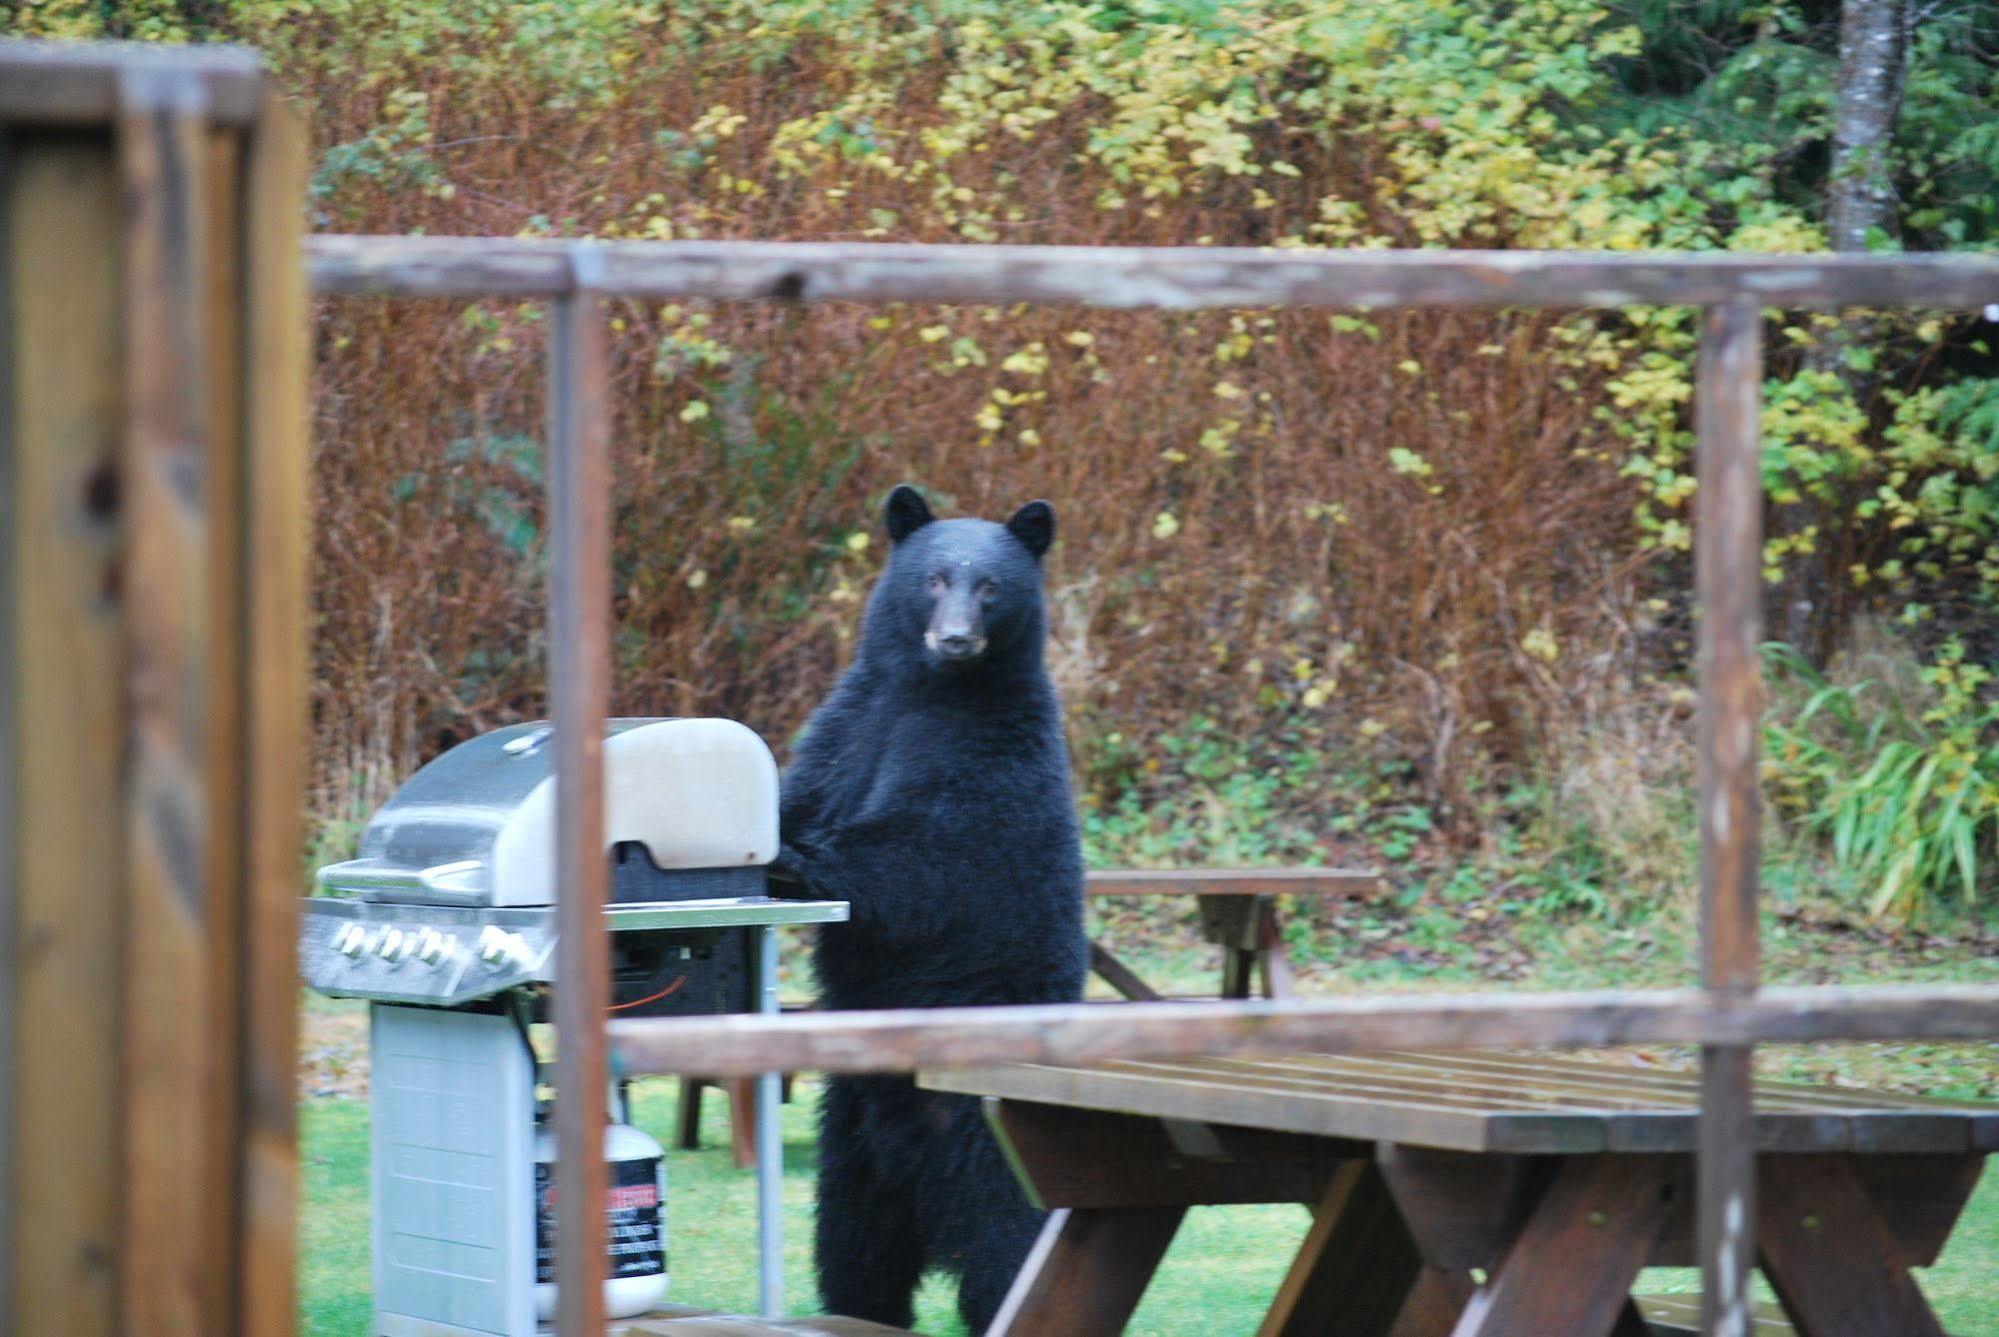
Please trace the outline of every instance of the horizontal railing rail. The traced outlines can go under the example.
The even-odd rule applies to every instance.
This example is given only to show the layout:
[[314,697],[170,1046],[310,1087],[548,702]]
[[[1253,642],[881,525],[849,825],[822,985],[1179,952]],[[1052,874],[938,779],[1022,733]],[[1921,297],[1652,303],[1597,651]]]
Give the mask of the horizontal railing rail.
[[1067,1005],[616,1021],[598,1026],[594,988],[564,989],[558,1082],[560,1333],[595,1337],[604,1323],[588,1223],[601,1220],[601,1167],[593,1165],[609,1058],[624,1072],[742,1076],[779,1070],[892,1071],[1008,1062],[1082,1063],[1122,1058],[1407,1048],[1592,1048],[1639,1042],[1701,1046],[1698,1175],[1704,1330],[1746,1331],[1756,1216],[1751,1051],[1760,1042],[1999,1038],[1999,986],[1758,989],[1756,736],[1761,694],[1755,648],[1760,637],[1762,308],[1915,307],[1968,310],[1999,304],[1999,256],[1273,250],[317,236],[307,242],[310,279],[320,295],[548,299],[557,306],[550,351],[553,717],[570,739],[559,756],[564,979],[576,979],[602,958],[601,751],[584,739],[608,689],[607,364],[600,327],[606,298],[1058,304],[1120,309],[1698,306],[1704,309],[1695,411],[1699,447],[1695,561],[1700,609],[1700,988],[1579,993],[1475,993],[1246,1003]]
[[771,1071],[897,1071],[1016,1062],[1075,1065],[1117,1059],[1268,1055],[1394,1049],[1564,1049],[1646,1044],[1724,1045],[1918,1039],[1982,1039],[1999,1036],[1999,986],[1772,987],[1736,998],[1690,989],[1400,995],[1236,1002],[1208,1001],[1041,1005],[617,1020],[608,1025],[612,1062],[624,1074],[699,1072],[721,1078]]
[[1999,256],[1937,254],[1901,256],[1505,251],[1320,251],[1188,247],[1172,248],[751,242],[579,242],[550,239],[320,235],[306,243],[315,291],[329,295],[556,297],[575,290],[573,256],[583,247],[595,255],[593,285],[603,295],[659,299],[695,298],[1065,304],[1111,308],[1493,306],[1608,308],[1641,305],[1709,305],[1748,300],[1771,306],[1923,306],[1973,308],[1999,302]]

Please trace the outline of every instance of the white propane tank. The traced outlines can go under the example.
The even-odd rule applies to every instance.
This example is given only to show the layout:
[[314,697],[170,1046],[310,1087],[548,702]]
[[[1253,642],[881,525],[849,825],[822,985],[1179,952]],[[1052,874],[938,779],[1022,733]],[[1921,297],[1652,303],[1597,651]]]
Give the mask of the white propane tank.
[[[668,1290],[664,1153],[658,1142],[632,1125],[611,1122],[605,1128],[606,1192],[606,1263],[605,1306],[607,1317],[622,1318],[643,1315],[661,1304]],[[556,1310],[555,1259],[555,1137],[546,1124],[537,1127],[535,1140],[536,1310],[539,1320],[552,1321]]]

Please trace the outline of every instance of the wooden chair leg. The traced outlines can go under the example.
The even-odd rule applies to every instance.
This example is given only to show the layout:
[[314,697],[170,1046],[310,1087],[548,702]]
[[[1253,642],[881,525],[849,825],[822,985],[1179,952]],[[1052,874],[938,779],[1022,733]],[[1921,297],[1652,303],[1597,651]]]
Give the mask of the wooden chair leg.
[[1568,1337],[1606,1337],[1621,1330],[1630,1301],[1630,1289],[1658,1237],[1684,1179],[1664,1156],[1572,1156],[1562,1165],[1485,1285],[1474,1294],[1454,1330],[1454,1337],[1502,1337],[1509,1334],[1564,1334]]
[[697,1150],[700,1145],[700,1115],[703,1090],[707,1084],[706,1080],[697,1076],[682,1076],[679,1081],[679,1093],[674,1144],[679,1150]]
[[1185,1214],[1184,1206],[1147,1208],[1082,1208],[1053,1210],[988,1332],[986,1337],[1115,1337],[1122,1332]]
[[1759,1159],[1757,1229],[1759,1262],[1799,1337],[1941,1337],[1942,1329],[1851,1162],[1836,1156],[1766,1156]]
[[732,1155],[735,1166],[739,1170],[752,1168],[755,1163],[755,1136],[758,1078],[731,1078],[726,1083],[728,1098]]
[[1258,1337],[1303,1337],[1337,1331],[1344,1337],[1387,1337],[1409,1300],[1423,1268],[1418,1250],[1375,1163],[1351,1162],[1334,1174],[1314,1212],[1314,1221],[1258,1331]]

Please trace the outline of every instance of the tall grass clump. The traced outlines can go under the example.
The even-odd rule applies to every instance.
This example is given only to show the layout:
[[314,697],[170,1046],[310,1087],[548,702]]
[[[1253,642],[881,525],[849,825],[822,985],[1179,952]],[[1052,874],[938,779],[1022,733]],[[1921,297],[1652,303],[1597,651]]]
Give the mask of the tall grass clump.
[[1966,661],[1962,644],[1948,639],[1927,665],[1892,650],[1853,654],[1824,674],[1786,645],[1765,647],[1777,703],[1765,726],[1766,778],[1782,814],[1820,839],[1846,887],[1862,898],[1870,915],[1907,921],[1933,910],[1973,907],[1999,882],[1999,706],[1980,697],[1991,670]]

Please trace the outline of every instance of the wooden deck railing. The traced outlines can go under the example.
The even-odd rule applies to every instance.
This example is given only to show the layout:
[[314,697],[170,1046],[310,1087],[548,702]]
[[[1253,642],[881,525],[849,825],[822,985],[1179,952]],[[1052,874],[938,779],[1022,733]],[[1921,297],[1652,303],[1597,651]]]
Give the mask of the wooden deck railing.
[[[1999,1037],[1999,988],[1758,989],[1756,740],[1759,720],[1761,308],[1859,305],[1977,308],[1999,301],[1999,258],[1968,256],[1812,256],[1240,250],[746,243],[601,243],[503,239],[322,236],[308,242],[311,278],[322,295],[546,297],[557,306],[550,356],[553,714],[561,743],[559,825],[567,894],[561,910],[560,1331],[566,1337],[603,1332],[594,1223],[601,1219],[600,1134],[608,1045],[624,1072],[750,1074],[774,1069],[895,1070],[1003,1061],[1076,1062],[1120,1057],[1401,1048],[1593,1047],[1637,1041],[1698,1043],[1702,1048],[1699,1241],[1707,1332],[1743,1332],[1755,1256],[1750,1057],[1758,1042]],[[617,1021],[602,1028],[602,821],[598,729],[609,686],[606,400],[602,300],[615,297],[1065,304],[1115,308],[1703,305],[1698,391],[1697,576],[1700,618],[1700,785],[1701,989],[1174,1005],[1070,1006]]]

